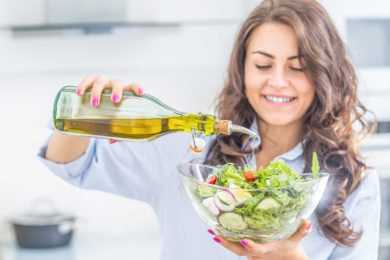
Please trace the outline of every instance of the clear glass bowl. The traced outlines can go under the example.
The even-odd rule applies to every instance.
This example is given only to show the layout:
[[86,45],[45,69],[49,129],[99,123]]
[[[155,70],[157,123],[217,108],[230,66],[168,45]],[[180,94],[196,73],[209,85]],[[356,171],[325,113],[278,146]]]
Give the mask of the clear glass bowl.
[[287,187],[279,189],[261,189],[245,190],[238,187],[224,187],[216,185],[208,184],[207,180],[210,175],[214,175],[219,168],[197,163],[182,163],[177,166],[182,178],[185,189],[196,211],[202,220],[219,235],[230,241],[237,241],[246,238],[262,243],[287,238],[293,234],[300,226],[302,219],[307,219],[313,212],[317,206],[324,192],[328,179],[328,173],[320,173],[318,178],[313,178],[311,173],[300,174],[303,176],[303,181],[294,183]]

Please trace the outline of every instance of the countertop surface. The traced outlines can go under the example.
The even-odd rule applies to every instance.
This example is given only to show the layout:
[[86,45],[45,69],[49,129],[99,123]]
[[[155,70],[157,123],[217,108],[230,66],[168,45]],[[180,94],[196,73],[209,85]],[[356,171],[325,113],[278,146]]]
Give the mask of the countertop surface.
[[52,249],[21,249],[15,243],[11,242],[1,245],[0,250],[0,260],[104,260],[110,259],[121,260],[159,260],[160,243],[158,235],[153,233],[131,234],[125,235],[121,234],[97,233],[82,233],[74,236],[71,245],[62,248]]

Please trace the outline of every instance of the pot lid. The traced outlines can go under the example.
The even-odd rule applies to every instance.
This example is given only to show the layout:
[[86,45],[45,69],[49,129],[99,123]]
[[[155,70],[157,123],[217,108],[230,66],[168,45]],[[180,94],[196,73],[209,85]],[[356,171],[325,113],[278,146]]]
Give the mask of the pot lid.
[[33,201],[31,205],[28,210],[11,218],[11,223],[15,224],[24,225],[53,225],[61,223],[65,221],[72,221],[76,218],[74,216],[61,212],[57,209],[52,201],[48,199],[40,199]]

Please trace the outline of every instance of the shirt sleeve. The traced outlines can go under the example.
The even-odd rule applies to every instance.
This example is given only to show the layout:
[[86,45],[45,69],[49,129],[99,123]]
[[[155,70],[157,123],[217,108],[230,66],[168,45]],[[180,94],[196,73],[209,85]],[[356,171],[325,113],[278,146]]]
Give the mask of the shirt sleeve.
[[87,149],[83,155],[74,161],[64,164],[53,162],[45,158],[48,141],[41,147],[38,156],[39,160],[43,162],[49,169],[53,173],[67,182],[81,188],[98,190],[115,194],[146,202],[153,205],[158,198],[160,190],[164,181],[180,160],[182,156],[172,156],[172,151],[176,151],[178,155],[185,153],[185,148],[188,148],[188,142],[189,138],[185,135],[173,134],[164,136],[152,141],[132,141],[134,142],[121,141],[110,145],[107,139],[101,139],[91,138]]
[[362,236],[355,246],[351,247],[340,246],[336,246],[328,260],[357,260],[378,259],[379,238],[380,216],[380,202],[379,179],[376,171],[372,171],[368,171],[360,186],[351,195],[347,200],[345,205],[346,213],[354,225],[355,229],[364,231],[363,232]]

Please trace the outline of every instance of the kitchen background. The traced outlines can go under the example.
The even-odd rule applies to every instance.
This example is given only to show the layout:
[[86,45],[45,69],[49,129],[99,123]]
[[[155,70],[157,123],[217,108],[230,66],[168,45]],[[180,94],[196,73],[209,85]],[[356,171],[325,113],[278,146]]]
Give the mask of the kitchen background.
[[[2,139],[0,153],[0,259],[13,260],[37,259],[41,260],[136,259],[158,259],[159,249],[159,229],[151,208],[141,203],[98,192],[79,190],[54,177],[34,156],[48,135],[47,125],[50,117],[53,98],[60,87],[66,84],[76,84],[87,74],[104,74],[126,82],[137,82],[146,90],[181,111],[212,112],[214,98],[222,86],[229,55],[237,28],[244,17],[259,1],[249,0],[184,0],[116,0],[106,1],[84,0],[0,0],[0,110]],[[389,213],[390,197],[390,161],[390,69],[390,2],[385,0],[322,0],[335,21],[359,70],[361,99],[377,116],[380,122],[378,133],[364,144],[364,154],[378,170],[381,177],[383,207],[382,212],[381,259],[390,259],[390,217]],[[7,222],[9,218],[32,207],[33,201],[42,197],[51,199],[59,209],[74,213],[83,219],[71,247],[49,251],[23,250],[16,247],[13,234]]]

